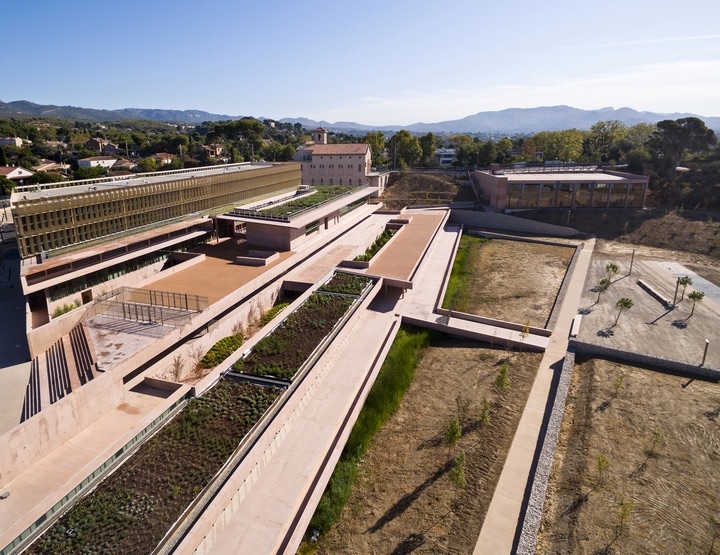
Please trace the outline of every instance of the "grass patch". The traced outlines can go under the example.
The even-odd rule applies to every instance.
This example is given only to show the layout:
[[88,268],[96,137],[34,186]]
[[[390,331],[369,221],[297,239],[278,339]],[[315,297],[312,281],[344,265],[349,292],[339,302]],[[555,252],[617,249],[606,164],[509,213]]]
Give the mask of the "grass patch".
[[469,306],[468,283],[473,274],[472,269],[472,263],[474,251],[489,240],[484,238],[474,237],[463,234],[460,241],[453,265],[449,281],[443,301],[443,308],[457,310],[463,312],[469,312]]
[[398,409],[405,392],[414,379],[415,371],[424,351],[430,342],[431,334],[428,330],[402,327],[399,331],[392,345],[384,363],[351,432],[346,445],[309,526],[309,530],[325,534],[339,518],[348,499],[357,474],[358,463],[367,450],[374,436],[382,426]]
[[372,280],[364,276],[340,272],[336,272],[330,280],[318,288],[318,291],[337,293],[359,296],[365,288]]

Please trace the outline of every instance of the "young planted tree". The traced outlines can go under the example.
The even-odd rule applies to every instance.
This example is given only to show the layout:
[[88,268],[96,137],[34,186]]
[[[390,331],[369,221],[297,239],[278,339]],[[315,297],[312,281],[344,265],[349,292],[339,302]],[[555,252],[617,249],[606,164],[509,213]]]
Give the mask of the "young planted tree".
[[462,435],[462,429],[460,424],[457,419],[452,419],[448,425],[445,431],[444,436],[444,441],[448,449],[448,459],[450,456],[451,450],[455,448]]
[[616,326],[619,320],[620,315],[626,310],[632,309],[633,304],[632,300],[623,297],[617,301],[616,306],[618,310],[617,316],[615,321],[612,327]]
[[652,433],[652,442],[650,447],[643,450],[645,455],[648,459],[654,456],[658,444],[662,443],[664,439],[664,433],[661,428],[655,427]]
[[619,266],[616,264],[612,262],[607,264],[605,268],[607,274],[607,278],[610,282],[614,276],[619,272]]
[[490,424],[490,405],[486,397],[483,396],[480,407],[480,413],[478,422],[480,426],[484,427]]
[[682,288],[680,301],[682,301],[684,297],[684,296],[687,286],[692,285],[693,281],[691,277],[687,276],[683,276],[685,277],[678,278],[678,284],[683,287]]
[[698,291],[693,291],[687,296],[692,302],[692,307],[690,315],[689,314],[688,319],[693,315],[697,303],[702,302],[703,299],[706,293]]
[[617,503],[617,509],[618,523],[616,535],[616,539],[620,537],[625,530],[634,508],[634,503],[622,497]]
[[598,474],[598,480],[597,485],[604,484],[607,478],[607,469],[609,465],[609,460],[603,455],[601,454],[597,456],[596,463]]
[[605,292],[610,286],[612,282],[608,278],[604,278],[600,280],[596,286],[597,292],[598,290],[598,297],[596,303],[597,305],[600,301],[601,294]]
[[466,455],[464,451],[461,451],[455,459],[454,459],[452,467],[450,471],[450,478],[453,483],[460,488],[464,488],[466,484],[465,470],[466,462]]
[[624,380],[625,376],[623,372],[619,372],[615,378],[615,379],[613,383],[613,387],[615,390],[615,396],[616,398],[620,391],[624,386]]
[[508,389],[510,385],[509,376],[509,365],[506,360],[500,367],[497,374],[495,381],[495,386],[499,389],[504,391]]
[[524,341],[530,333],[530,323],[528,319],[524,325],[520,333],[521,337],[521,352],[522,350],[522,346],[524,345]]

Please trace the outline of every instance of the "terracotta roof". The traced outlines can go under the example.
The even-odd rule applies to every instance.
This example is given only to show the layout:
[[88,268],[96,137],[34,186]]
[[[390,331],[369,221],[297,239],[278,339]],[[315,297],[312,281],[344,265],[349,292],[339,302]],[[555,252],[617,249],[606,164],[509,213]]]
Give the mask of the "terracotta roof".
[[303,150],[311,150],[313,155],[365,155],[369,150],[369,145],[360,143],[358,144],[315,144],[307,147]]

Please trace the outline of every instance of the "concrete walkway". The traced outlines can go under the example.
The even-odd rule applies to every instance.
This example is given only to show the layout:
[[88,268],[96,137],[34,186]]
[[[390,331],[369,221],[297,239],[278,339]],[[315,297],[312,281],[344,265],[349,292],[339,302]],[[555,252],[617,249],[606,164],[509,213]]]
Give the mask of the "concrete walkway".
[[[252,476],[252,484],[242,500],[227,507],[221,523],[216,523],[213,533],[203,538],[192,538],[193,530],[179,549],[184,552],[189,546],[197,553],[228,554],[295,553],[312,516],[314,507],[323,491],[376,374],[385,356],[374,357],[393,342],[387,339],[397,318],[392,309],[396,299],[375,299],[359,319],[349,336],[330,350],[325,361],[320,361],[312,396],[306,396],[295,411],[291,425],[283,428],[284,437],[277,437],[272,450],[265,453],[266,465]],[[358,405],[353,407],[356,396],[365,389]],[[312,510],[302,511],[306,496],[311,496],[306,505]],[[294,523],[295,516],[302,513],[303,517]],[[346,420],[349,413],[353,416]]]
[[541,351],[545,349],[548,343],[548,337],[532,334],[523,337],[521,332],[498,326],[452,317],[448,318],[435,312],[435,308],[441,301],[440,296],[446,271],[449,269],[453,255],[453,247],[461,227],[446,225],[443,229],[439,230],[413,280],[413,289],[407,292],[399,308],[406,322],[424,326],[462,337],[498,344],[522,346],[527,349]]
[[584,243],[571,277],[555,328],[546,349],[511,446],[474,551],[474,555],[502,555],[512,553],[513,544],[518,527],[525,491],[532,468],[532,463],[538,443],[553,377],[562,365],[567,350],[569,333],[580,303],[586,277],[596,240],[591,238]]

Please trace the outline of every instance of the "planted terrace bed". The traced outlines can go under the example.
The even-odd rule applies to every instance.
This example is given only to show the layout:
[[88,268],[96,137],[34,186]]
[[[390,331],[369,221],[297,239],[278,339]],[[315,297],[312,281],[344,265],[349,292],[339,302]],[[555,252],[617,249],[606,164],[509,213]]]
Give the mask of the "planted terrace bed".
[[359,296],[366,287],[370,284],[372,280],[364,276],[342,272],[336,272],[330,280],[318,288],[318,291],[345,294]]
[[153,437],[144,443],[132,457],[88,495],[78,502],[29,549],[27,553],[44,554],[83,553],[150,553],[186,508],[224,464],[246,434],[278,396],[282,390],[247,384],[242,384],[223,379],[203,396],[193,400],[169,423]]
[[321,204],[328,201],[346,194],[357,189],[357,187],[345,186],[316,186],[313,194],[303,196],[281,204],[262,209],[258,215],[271,214],[284,215],[288,217],[296,213]]
[[256,343],[252,351],[244,358],[239,359],[233,366],[234,371],[263,376],[271,376],[290,381],[305,361],[347,311],[355,300],[351,297],[315,292],[304,303],[284,320],[282,324],[265,337]]

